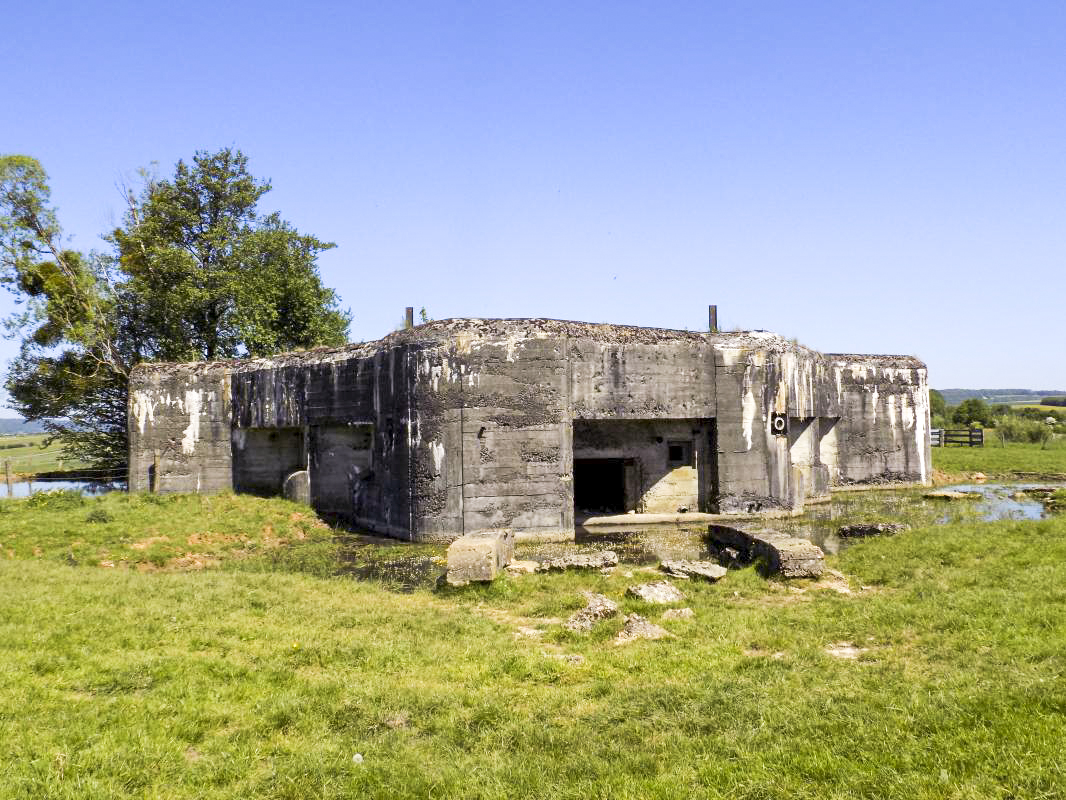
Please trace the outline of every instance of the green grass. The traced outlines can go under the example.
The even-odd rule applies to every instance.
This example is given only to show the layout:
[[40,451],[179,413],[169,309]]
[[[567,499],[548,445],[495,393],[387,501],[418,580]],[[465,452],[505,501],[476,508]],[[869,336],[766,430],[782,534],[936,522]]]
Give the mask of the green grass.
[[[927,528],[857,544],[832,562],[852,580],[850,596],[808,583],[787,587],[740,569],[716,585],[681,583],[695,618],[662,622],[677,638],[618,647],[610,642],[622,619],[606,620],[590,635],[571,634],[555,623],[583,604],[580,589],[598,590],[656,621],[661,609],[624,598],[624,587],[653,574],[538,575],[501,579],[488,587],[397,594],[376,583],[324,576],[344,548],[304,510],[282,501],[237,497],[114,497],[80,503],[65,499],[0,502],[5,557],[0,563],[0,798],[151,797],[255,798],[426,797],[1036,798],[1060,796],[1066,773],[1061,751],[1066,729],[1066,519]],[[153,536],[187,537],[217,532],[214,553],[222,568],[185,571],[165,552],[160,565],[132,545]],[[856,661],[833,659],[824,647],[843,640],[865,649]],[[365,546],[366,558],[386,558],[398,548]],[[539,639],[515,637],[521,625],[545,631]],[[105,551],[118,567],[96,566]]]
[[[228,493],[213,495],[161,495],[115,492],[88,498],[75,491],[43,491],[23,500],[0,500],[0,554],[16,559],[37,558],[72,565],[85,565],[140,569],[197,569],[224,564],[232,567],[250,559],[252,563],[316,554],[322,563],[312,570],[327,575],[335,571],[336,547],[332,533],[307,507],[279,500],[266,501],[251,496]],[[306,545],[298,549],[286,546],[294,542]]]
[[999,476],[1007,477],[1019,473],[1037,473],[1053,475],[1066,474],[1066,439],[1054,439],[1043,449],[1039,444],[1019,443],[1008,443],[1004,447],[996,440],[994,430],[985,430],[985,447],[937,447],[932,449],[934,468],[943,472],[956,475],[981,471],[990,477]]
[[4,462],[9,461],[12,472],[19,475],[53,471],[64,469],[77,469],[85,466],[82,462],[66,457],[59,442],[46,443],[49,437],[45,434],[19,434],[21,435],[0,436],[0,476],[4,467]]

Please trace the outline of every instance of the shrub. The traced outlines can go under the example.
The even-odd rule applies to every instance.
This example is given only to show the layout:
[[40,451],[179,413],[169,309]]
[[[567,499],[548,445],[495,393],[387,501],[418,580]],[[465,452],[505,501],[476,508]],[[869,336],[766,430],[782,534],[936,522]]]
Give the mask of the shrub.
[[95,508],[86,516],[86,522],[91,523],[108,523],[114,521],[114,516],[104,508]]
[[1024,442],[1040,444],[1045,448],[1053,433],[1052,427],[1043,422],[1019,416],[1009,415],[997,419],[996,433],[1002,445],[1008,442]]
[[84,496],[79,490],[67,489],[60,489],[38,492],[33,494],[26,500],[28,507],[51,510],[62,510],[84,505],[86,501]]

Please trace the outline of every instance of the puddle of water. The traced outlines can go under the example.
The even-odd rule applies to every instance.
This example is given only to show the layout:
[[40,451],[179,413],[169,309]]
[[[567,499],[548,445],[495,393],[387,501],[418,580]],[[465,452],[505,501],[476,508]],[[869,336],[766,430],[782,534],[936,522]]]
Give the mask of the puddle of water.
[[38,481],[30,482],[22,481],[14,483],[9,491],[5,484],[0,484],[0,497],[24,498],[31,494],[44,491],[65,490],[74,490],[86,495],[97,495],[117,490],[126,490],[125,482],[103,483],[92,481],[72,481],[58,480],[56,481]]
[[[867,492],[838,493],[831,502],[810,506],[802,516],[755,521],[753,525],[810,540],[831,555],[861,539],[841,538],[837,532],[842,525],[864,522],[903,522],[914,527],[923,525],[1010,519],[1040,519],[1047,516],[1040,498],[1013,496],[1021,490],[1050,484],[985,484],[962,484],[942,488],[975,493],[975,499],[948,501],[923,497],[925,490],[874,490]],[[541,561],[566,555],[612,550],[618,554],[620,564],[635,566],[655,565],[664,560],[716,560],[717,553],[707,537],[707,525],[687,529],[665,528],[579,534],[575,542],[547,543],[525,542],[516,544],[515,559]],[[413,545],[398,541],[354,534],[346,542],[347,564],[340,572],[362,580],[374,580],[402,593],[420,588],[433,588],[445,571],[446,546]]]
[[1043,504],[1039,499],[1029,496],[1016,498],[1012,496],[1023,490],[1037,488],[1046,484],[967,484],[949,487],[954,490],[980,494],[980,499],[976,501],[976,508],[984,520],[1020,519],[1044,519],[1047,515]]
[[664,560],[701,560],[714,558],[716,553],[706,538],[706,525],[687,529],[648,529],[617,532],[580,533],[575,542],[547,543],[520,543],[516,545],[515,559],[541,561],[566,555],[611,550],[618,554],[620,563],[637,566],[654,565]]
[[435,587],[446,571],[438,559],[431,557],[411,557],[387,561],[379,561],[354,565],[349,568],[340,570],[340,574],[350,576],[359,580],[375,581],[401,593],[410,593],[419,588]]
[[342,534],[341,551],[341,564],[337,574],[361,580],[374,581],[400,593],[410,593],[419,588],[433,588],[446,572],[445,560],[447,545],[413,544],[399,540],[352,532]]

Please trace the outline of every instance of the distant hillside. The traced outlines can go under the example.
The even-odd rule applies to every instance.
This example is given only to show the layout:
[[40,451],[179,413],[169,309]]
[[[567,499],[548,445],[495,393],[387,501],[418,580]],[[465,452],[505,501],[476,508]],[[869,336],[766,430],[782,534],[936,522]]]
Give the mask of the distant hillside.
[[964,400],[975,397],[983,399],[987,402],[994,404],[1027,403],[1039,403],[1042,398],[1052,396],[1066,396],[1066,390],[1059,389],[1055,390],[1003,389],[939,389],[947,405],[957,405]]
[[38,421],[28,422],[20,418],[0,418],[0,435],[43,433],[45,429],[42,423]]

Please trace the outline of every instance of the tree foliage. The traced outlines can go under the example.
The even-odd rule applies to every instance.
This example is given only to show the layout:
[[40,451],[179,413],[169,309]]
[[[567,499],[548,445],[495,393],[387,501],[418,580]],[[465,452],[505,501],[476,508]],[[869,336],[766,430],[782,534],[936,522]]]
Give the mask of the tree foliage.
[[958,424],[974,427],[989,427],[995,424],[992,410],[982,398],[968,398],[956,407],[953,414],[953,421]]
[[148,360],[186,361],[262,355],[346,341],[349,316],[338,308],[335,293],[321,284],[317,269],[317,254],[334,245],[297,231],[276,213],[260,215],[257,203],[272,187],[248,173],[246,156],[238,150],[224,149],[214,153],[197,152],[190,164],[179,160],[172,178],[162,180],[145,174],[141,192],[127,194],[128,209],[121,225],[105,237],[112,251],[86,255],[62,247],[62,232],[51,204],[47,175],[37,160],[24,156],[0,156],[0,283],[16,294],[24,309],[6,322],[10,333],[21,337],[23,344],[5,382],[17,410],[29,419],[48,419],[48,428],[62,440],[70,454],[109,469],[123,464],[127,458],[126,416],[128,372],[138,362]]

